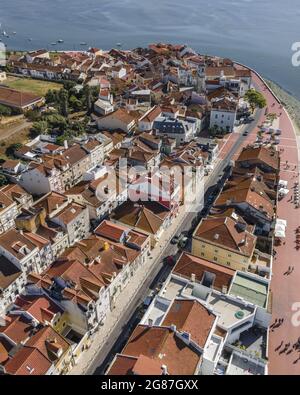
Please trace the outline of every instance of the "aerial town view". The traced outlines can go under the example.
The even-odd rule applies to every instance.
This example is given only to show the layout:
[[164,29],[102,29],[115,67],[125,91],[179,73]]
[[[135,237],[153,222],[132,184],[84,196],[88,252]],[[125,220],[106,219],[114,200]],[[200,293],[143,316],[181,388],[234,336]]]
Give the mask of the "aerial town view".
[[[239,11],[224,11],[226,0],[217,0],[213,10],[202,1],[162,1],[150,19],[150,5],[144,1],[129,0],[122,19],[122,2],[89,1],[90,10],[85,13],[77,0],[45,2],[32,11],[33,2],[13,0],[0,5],[0,376],[86,375],[102,377],[109,389],[133,390],[134,381],[117,386],[121,376],[156,376],[161,379],[173,376],[300,375],[300,91],[300,43],[291,31],[297,19],[292,19],[288,37],[280,31],[282,41],[267,29],[260,33],[265,35],[266,50],[257,35],[246,56],[248,36],[256,24],[229,29],[231,19],[245,17],[249,7],[272,7],[265,22],[271,24],[281,13],[278,0],[244,2]],[[215,35],[210,15],[216,15],[221,35]],[[297,8],[292,0],[284,12],[286,16]],[[286,39],[288,43],[286,59],[274,50],[283,51]],[[192,14],[193,7],[198,9],[183,22],[184,11]],[[240,46],[233,36],[245,41]]]

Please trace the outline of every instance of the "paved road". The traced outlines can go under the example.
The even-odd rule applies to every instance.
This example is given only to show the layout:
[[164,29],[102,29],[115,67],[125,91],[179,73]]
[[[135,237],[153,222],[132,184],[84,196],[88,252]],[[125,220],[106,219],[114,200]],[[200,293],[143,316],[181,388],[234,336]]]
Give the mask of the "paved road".
[[[106,343],[87,370],[85,374],[103,374],[113,359],[115,354],[121,351],[130,335],[140,320],[139,313],[140,315],[139,307],[143,301],[152,289],[156,288],[157,284],[166,279],[171,271],[171,266],[163,263],[163,258],[168,256],[178,254],[177,246],[168,243],[162,251],[161,255],[157,258],[155,265],[141,288],[135,296],[121,318],[118,324],[112,332],[110,337]],[[256,112],[254,121],[250,124],[246,125],[242,128],[241,132],[226,152],[225,158],[218,163],[208,178],[205,184],[205,201],[207,201],[208,196],[219,180],[220,174],[222,174],[240,147],[245,144],[247,137],[242,134],[246,130],[251,134],[256,128],[261,118],[262,110]],[[191,212],[186,216],[177,230],[176,234],[180,232],[189,231],[193,220],[197,217],[197,212]],[[200,205],[197,211],[200,211],[204,207]]]

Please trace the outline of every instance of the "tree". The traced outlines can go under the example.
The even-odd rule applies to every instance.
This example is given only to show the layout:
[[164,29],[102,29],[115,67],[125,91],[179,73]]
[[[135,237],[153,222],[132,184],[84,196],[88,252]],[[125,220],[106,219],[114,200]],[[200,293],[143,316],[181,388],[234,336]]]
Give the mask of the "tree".
[[267,117],[266,117],[271,123],[271,125],[274,121],[275,120],[277,119],[277,114],[275,113],[271,113],[267,114]]
[[68,91],[64,89],[61,89],[59,92],[59,98],[60,110],[61,114],[65,117],[68,117]]
[[41,134],[42,134],[46,133],[48,128],[48,124],[46,121],[42,120],[40,121],[34,122],[31,129],[31,133],[32,137],[35,137]]
[[90,114],[92,111],[92,93],[89,85],[86,85],[84,88],[83,93],[85,100],[87,111]]
[[50,129],[59,129],[63,132],[66,128],[68,123],[65,117],[59,114],[49,114],[51,115],[47,115],[42,119],[45,121],[46,121]]
[[27,119],[31,121],[32,122],[36,122],[40,120],[41,119],[41,115],[39,111],[37,110],[30,110],[26,112],[26,115]]
[[57,91],[55,90],[50,90],[52,89],[48,90],[45,96],[46,103],[48,104],[52,103],[56,104],[58,102],[58,98]]
[[82,103],[81,102],[76,96],[72,95],[69,99],[69,103],[70,107],[73,107],[71,108],[75,110],[73,111],[80,111],[82,107]]
[[11,144],[6,150],[6,155],[9,157],[14,157],[14,155],[15,151],[19,150],[23,145],[20,143],[13,143],[15,144]]
[[1,105],[0,103],[0,116],[10,116],[12,112],[10,108],[4,105]]
[[248,101],[251,108],[252,112],[256,109],[254,108],[261,108],[265,107],[267,103],[265,97],[259,92],[254,89],[249,89],[246,93],[245,95],[245,99]]
[[63,86],[66,91],[68,91],[74,88],[77,84],[75,81],[69,81],[67,80],[63,82]]
[[3,186],[8,184],[8,181],[6,177],[2,174],[0,174],[0,186]]

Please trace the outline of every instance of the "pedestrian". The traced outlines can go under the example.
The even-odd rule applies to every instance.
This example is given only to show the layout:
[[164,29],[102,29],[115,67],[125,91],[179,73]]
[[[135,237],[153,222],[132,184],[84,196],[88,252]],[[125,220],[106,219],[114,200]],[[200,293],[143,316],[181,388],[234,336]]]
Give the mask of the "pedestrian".
[[283,340],[282,340],[278,347],[275,348],[275,351],[277,351],[281,348],[283,344]]

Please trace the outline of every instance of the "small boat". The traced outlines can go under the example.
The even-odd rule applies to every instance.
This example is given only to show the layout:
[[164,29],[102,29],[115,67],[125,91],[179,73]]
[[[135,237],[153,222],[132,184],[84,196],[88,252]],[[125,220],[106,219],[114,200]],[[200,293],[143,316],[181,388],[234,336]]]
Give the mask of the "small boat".
[[83,46],[86,45],[88,44],[85,42],[82,42],[79,44]]
[[56,42],[52,42],[51,45],[53,45],[53,46],[57,44]]
[[3,31],[2,35],[4,36],[8,36],[7,35],[6,31]]
[[58,42],[56,43],[63,43],[65,41],[61,39],[60,39],[56,41]]
[[118,42],[120,43],[117,43],[117,46],[120,47],[122,46],[122,43]]
[[13,31],[13,35],[16,35],[18,33],[15,31]]

